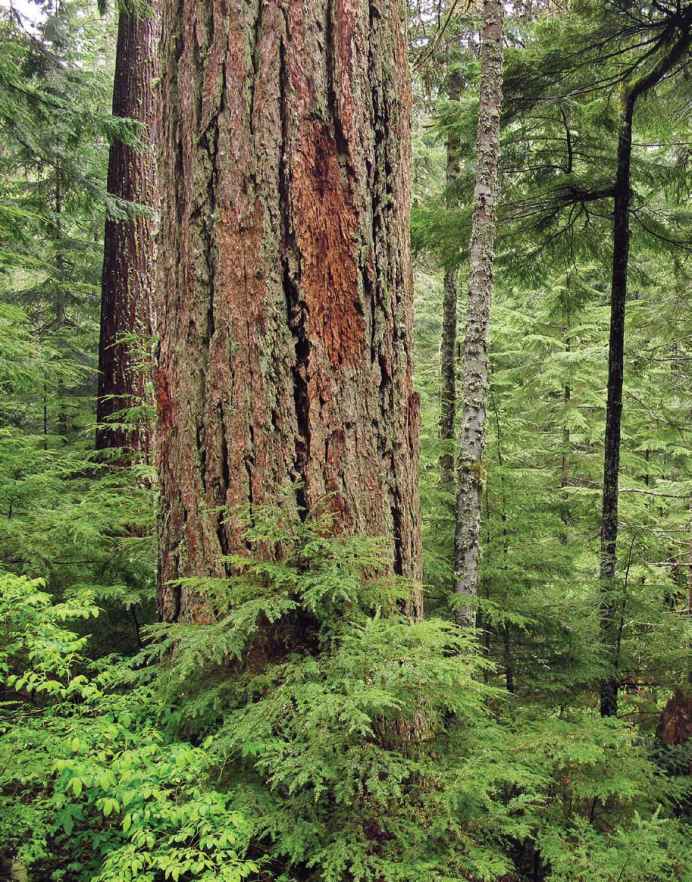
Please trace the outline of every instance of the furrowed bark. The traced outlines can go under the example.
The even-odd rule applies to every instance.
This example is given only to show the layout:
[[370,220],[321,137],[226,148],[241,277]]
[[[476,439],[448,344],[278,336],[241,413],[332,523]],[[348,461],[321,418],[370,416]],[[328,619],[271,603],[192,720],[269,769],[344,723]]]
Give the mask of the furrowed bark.
[[502,99],[503,5],[499,0],[484,0],[483,9],[484,22],[481,40],[481,69],[480,102],[476,149],[476,176],[469,265],[469,296],[463,354],[463,410],[459,451],[455,538],[455,586],[461,600],[457,620],[463,625],[475,625],[475,600],[479,594],[480,572],[480,532],[483,458],[485,449],[488,387],[488,340],[492,292],[500,143],[500,116]]
[[[137,339],[151,334],[151,305],[155,280],[156,246],[155,242],[156,222],[152,214],[139,214],[126,220],[106,219],[102,273],[96,449],[121,448],[127,450],[147,450],[149,433],[143,429],[109,425],[109,421],[118,422],[117,413],[145,399],[145,376],[138,366]],[[110,147],[107,185],[109,193],[123,200],[145,206],[152,212],[157,208],[158,198],[156,145],[157,137],[158,97],[155,82],[158,71],[159,18],[155,0],[150,0],[150,9],[132,10],[122,3],[119,15],[112,111],[114,116],[135,119],[144,125],[143,149],[136,149],[115,139]]]
[[417,489],[418,401],[412,387],[412,305],[409,245],[409,87],[403,3],[393,0],[165,0],[163,8],[162,145],[161,188],[163,192],[158,292],[160,350],[155,376],[158,411],[157,459],[161,483],[159,601],[163,620],[205,621],[210,615],[198,594],[169,584],[184,576],[223,576],[228,572],[223,555],[243,547],[239,507],[277,502],[287,491],[301,517],[330,510],[338,531],[386,537],[391,571],[418,580],[420,545]]

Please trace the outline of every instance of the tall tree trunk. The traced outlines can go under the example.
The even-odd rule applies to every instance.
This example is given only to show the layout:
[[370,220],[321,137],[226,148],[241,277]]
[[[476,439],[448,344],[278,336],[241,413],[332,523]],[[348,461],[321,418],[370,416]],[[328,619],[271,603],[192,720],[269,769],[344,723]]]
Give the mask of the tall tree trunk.
[[[640,96],[654,87],[685,55],[689,47],[692,22],[692,6],[681,21],[682,32],[677,40],[651,71],[623,91],[614,197],[613,232],[613,247],[607,405],[606,410],[601,527],[600,535],[601,633],[609,670],[600,685],[600,710],[602,716],[616,716],[618,707],[617,636],[617,610],[620,605],[616,581],[618,526],[619,473],[624,365],[625,325],[630,239],[630,228],[632,125],[636,102]],[[676,33],[674,26],[669,37]]]
[[[138,360],[138,340],[151,334],[151,308],[156,266],[155,219],[154,214],[158,201],[156,142],[157,138],[158,100],[156,81],[158,66],[159,19],[156,0],[149,0],[150,8],[134,11],[127,6],[128,0],[124,0],[120,8],[113,93],[113,116],[138,120],[143,125],[142,146],[138,149],[114,139],[110,149],[107,187],[110,194],[120,199],[146,207],[149,211],[124,220],[108,219],[105,227],[103,271],[102,275],[96,449],[119,448],[132,450],[147,449],[148,433],[143,429],[118,426],[116,413],[144,399],[145,377]],[[109,420],[115,420],[116,425],[108,426]]]
[[209,616],[200,597],[169,582],[184,576],[225,575],[224,554],[241,547],[240,506],[276,502],[288,487],[300,515],[330,510],[340,531],[386,537],[392,572],[418,579],[420,550],[417,475],[419,403],[412,387],[412,303],[409,247],[410,101],[403,3],[344,0],[228,0],[166,0],[163,7],[162,148],[162,208],[159,285],[160,352],[155,376],[158,411],[158,464],[161,484],[159,594],[161,616],[166,620],[203,621]]
[[481,67],[480,102],[476,149],[476,177],[470,251],[470,271],[468,309],[463,354],[463,411],[460,442],[458,492],[456,510],[455,549],[456,592],[461,596],[458,618],[461,625],[475,624],[475,600],[478,595],[480,579],[480,530],[483,459],[486,441],[486,420],[488,389],[488,340],[492,292],[500,143],[500,120],[502,97],[503,7],[501,0],[484,0],[483,9],[484,22],[481,40]]
[[[562,392],[563,400],[563,414],[561,470],[560,485],[562,492],[560,504],[560,518],[564,528],[560,535],[560,541],[566,544],[568,540],[568,527],[571,521],[570,504],[569,495],[566,491],[571,477],[571,434],[568,422],[569,416],[568,412],[571,405],[572,391],[568,365],[568,376],[565,381]],[[571,352],[571,314],[570,309],[571,277],[569,272],[566,278],[563,312],[564,323],[561,329],[567,354]]]
[[[66,315],[66,288],[68,275],[64,250],[63,207],[63,180],[61,167],[57,167],[55,173],[54,209],[55,217],[55,234],[56,252],[55,256],[56,278],[55,312],[53,321],[56,337],[60,346],[65,329]],[[65,385],[61,377],[57,384],[57,433],[67,444],[69,428],[66,405]]]
[[[615,583],[618,522],[619,469],[624,361],[625,313],[630,235],[629,222],[629,208],[631,197],[630,170],[632,131],[632,120],[634,105],[626,94],[624,104],[618,146],[617,170],[614,196],[613,255],[608,373],[601,528],[601,613],[603,637],[609,663],[614,661],[616,593]],[[601,683],[600,704],[602,716],[617,714],[618,683],[616,671],[611,670]]]
[[[457,284],[457,267],[446,267],[444,275],[443,298],[443,319],[440,351],[441,373],[440,414],[440,437],[443,447],[439,462],[441,485],[451,492],[454,487],[454,450],[456,410]],[[448,131],[446,147],[446,169],[447,205],[451,208],[458,204],[456,190],[461,170],[461,143],[459,133],[453,130]],[[448,100],[456,102],[460,101],[463,84],[461,72],[458,68],[448,71],[446,90]],[[459,60],[452,56],[452,64]]]

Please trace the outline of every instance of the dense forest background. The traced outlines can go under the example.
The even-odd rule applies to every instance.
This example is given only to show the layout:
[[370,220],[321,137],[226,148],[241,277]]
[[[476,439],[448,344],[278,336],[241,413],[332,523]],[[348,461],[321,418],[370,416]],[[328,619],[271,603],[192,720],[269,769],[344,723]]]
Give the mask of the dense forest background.
[[[692,595],[692,311],[690,307],[690,42],[692,3],[565,0],[509,3],[409,0],[407,27],[409,72],[384,28],[399,4],[370,0],[372,87],[384,126],[371,137],[386,194],[368,215],[373,238],[388,236],[371,272],[393,290],[408,257],[389,210],[407,186],[408,127],[389,95],[412,88],[411,241],[414,274],[413,381],[420,400],[420,464],[400,455],[392,523],[368,509],[350,530],[336,529],[352,498],[325,478],[320,506],[308,450],[293,497],[253,500],[261,448],[237,458],[250,503],[229,514],[226,495],[212,512],[224,565],[208,564],[208,548],[171,551],[188,485],[188,451],[212,474],[218,424],[207,421],[155,454],[167,413],[160,371],[172,364],[192,410],[195,363],[231,356],[161,319],[182,310],[175,259],[189,247],[198,283],[208,288],[223,270],[210,229],[236,174],[257,181],[266,173],[224,154],[223,127],[205,104],[213,87],[199,86],[206,141],[195,174],[209,213],[196,209],[173,157],[173,115],[125,99],[140,87],[173,109],[184,86],[156,70],[159,15],[145,3],[99,8],[90,0],[41,0],[0,12],[0,878],[104,882],[280,880],[284,882],[664,882],[689,879],[689,623]],[[328,156],[319,160],[324,190],[293,191],[293,200],[328,206],[295,232],[276,222],[276,236],[296,249],[314,226],[328,254],[339,253],[338,215],[358,215],[361,180],[344,200]],[[389,346],[386,329],[371,345],[392,392],[387,427],[398,451],[411,430],[397,416],[408,404],[405,343]],[[296,102],[294,118],[263,117],[265,145],[283,125],[282,177],[292,124],[314,125]],[[163,57],[170,60],[180,17],[195,4],[165,2]],[[492,198],[495,177],[499,186],[489,248],[479,250],[479,199]],[[380,437],[377,464],[365,454],[352,475],[375,488],[389,453]],[[302,63],[283,36],[281,89],[293,88]],[[340,101],[338,66],[324,78],[325,114]],[[360,130],[341,109],[346,124],[335,139],[353,151]],[[252,28],[271,33],[271,9],[298,5],[266,2]],[[343,391],[323,367],[323,410]],[[327,52],[341,32],[326,5]],[[307,375],[295,373],[290,399],[309,422],[297,396]],[[333,432],[323,440],[327,465],[336,467]],[[252,373],[231,380],[261,395]],[[180,66],[217,62],[203,50]],[[305,291],[288,308],[291,323],[304,307]],[[474,447],[472,431],[482,411],[482,443]],[[372,295],[386,325],[389,300]],[[232,486],[236,459],[218,472]],[[153,297],[157,248],[164,268]],[[114,70],[128,37],[133,55]],[[323,254],[338,294],[338,269]],[[417,526],[422,532],[422,573],[417,560]],[[160,131],[165,162],[153,162]],[[356,421],[369,412],[354,394]],[[256,35],[255,71],[265,56]],[[284,284],[295,268],[284,257]],[[328,154],[327,134],[314,140]]]

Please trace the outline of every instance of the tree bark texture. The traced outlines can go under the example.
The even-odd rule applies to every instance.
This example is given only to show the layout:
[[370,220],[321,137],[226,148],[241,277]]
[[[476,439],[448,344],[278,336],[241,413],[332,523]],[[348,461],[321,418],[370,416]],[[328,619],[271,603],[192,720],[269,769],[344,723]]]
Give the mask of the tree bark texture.
[[691,6],[682,18],[672,23],[668,39],[677,38],[668,51],[650,71],[623,91],[614,194],[613,225],[613,246],[607,400],[605,429],[601,527],[600,534],[601,632],[609,670],[600,685],[600,710],[602,716],[615,716],[618,708],[617,635],[617,611],[621,600],[616,583],[618,526],[619,468],[620,458],[623,384],[624,380],[625,324],[630,243],[630,230],[632,125],[636,103],[639,97],[654,87],[685,55],[689,48],[692,11]]
[[419,405],[412,387],[412,302],[409,246],[410,106],[404,3],[388,0],[165,0],[163,16],[162,210],[159,271],[160,351],[155,375],[158,412],[158,464],[161,484],[159,598],[163,620],[204,621],[209,614],[195,592],[169,585],[181,576],[225,576],[224,555],[242,547],[240,507],[275,503],[286,490],[301,516],[331,511],[338,531],[388,538],[391,571],[418,580],[420,552],[417,474]]
[[[454,450],[456,414],[456,377],[457,361],[456,357],[457,335],[457,283],[458,271],[456,267],[447,267],[444,274],[443,295],[443,314],[440,353],[441,370],[440,413],[440,438],[443,448],[440,458],[440,477],[442,486],[451,492],[454,487]],[[459,133],[450,129],[447,136],[446,151],[446,168],[447,204],[450,208],[455,206],[458,201],[456,190],[461,170],[461,145]],[[463,82],[461,71],[457,68],[450,71],[447,78],[446,89],[448,100],[458,102],[461,97]]]
[[484,0],[483,9],[484,20],[481,42],[480,104],[476,148],[476,176],[469,264],[469,293],[462,365],[463,377],[463,410],[459,449],[455,539],[455,569],[456,591],[462,598],[458,616],[461,625],[475,624],[475,599],[478,595],[480,579],[480,532],[483,460],[486,442],[486,419],[489,382],[488,342],[492,293],[500,144],[500,119],[502,99],[503,5],[499,0]]
[[119,16],[113,96],[113,116],[138,120],[143,125],[142,146],[138,148],[114,140],[110,147],[107,186],[108,192],[119,199],[147,207],[149,211],[124,220],[107,218],[105,229],[102,281],[96,449],[119,448],[134,450],[147,448],[147,433],[136,428],[109,427],[108,423],[118,412],[145,398],[145,377],[139,366],[136,339],[151,334],[150,312],[156,271],[155,216],[158,200],[156,144],[157,140],[158,98],[156,83],[158,72],[159,16],[155,4],[137,14],[122,4]]

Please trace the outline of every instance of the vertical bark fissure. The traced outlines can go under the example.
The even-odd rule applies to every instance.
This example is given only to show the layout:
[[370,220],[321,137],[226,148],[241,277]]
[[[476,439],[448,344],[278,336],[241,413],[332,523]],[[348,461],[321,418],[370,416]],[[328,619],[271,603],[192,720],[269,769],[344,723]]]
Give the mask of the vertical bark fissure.
[[[225,488],[229,487],[230,477],[229,454],[229,441],[227,435],[224,409],[221,402],[217,402],[216,407],[217,419],[220,430],[220,471],[221,487]],[[228,539],[225,523],[227,512],[225,506],[222,506],[217,516],[216,533],[220,549],[224,556],[232,552]],[[248,474],[249,487],[251,488],[251,475]],[[249,503],[254,502],[250,491]],[[225,570],[228,574],[229,566],[224,566]]]
[[[158,455],[162,489],[160,597],[164,618],[176,613],[174,595],[167,600],[165,582],[189,575],[220,574],[223,554],[243,547],[240,506],[278,503],[289,486],[302,517],[328,510],[338,531],[383,536],[391,549],[391,569],[416,576],[419,547],[416,486],[417,422],[411,379],[411,308],[408,239],[408,90],[405,43],[399,8],[373,9],[345,0],[318,0],[314,3],[223,0],[164,0],[163,81],[165,128],[161,165],[167,182],[162,211],[161,346],[156,376],[160,433]],[[179,616],[202,622],[208,614],[184,588]],[[216,524],[207,513],[222,507],[226,514]]]
[[[371,213],[373,252],[376,282],[370,289],[372,309],[371,318],[370,352],[372,361],[377,363],[379,370],[380,411],[378,416],[379,448],[388,473],[387,483],[390,496],[389,505],[394,538],[394,571],[401,575],[415,575],[406,562],[410,552],[404,550],[404,509],[407,504],[402,495],[402,478],[398,471],[399,462],[388,435],[389,414],[396,408],[394,378],[391,363],[382,341],[382,316],[388,310],[399,311],[401,295],[396,279],[392,279],[392,270],[397,267],[397,258],[390,251],[391,240],[385,233],[392,225],[391,207],[396,205],[395,183],[393,179],[397,162],[393,154],[396,147],[389,132],[397,127],[392,115],[391,96],[384,87],[384,78],[388,75],[381,67],[378,52],[384,38],[385,19],[376,2],[369,4],[370,44],[368,48],[368,67],[372,84],[372,125],[374,133],[374,157],[369,209]],[[369,272],[363,273],[364,290],[368,290]],[[401,278],[400,283],[404,288],[408,282]],[[395,16],[399,10],[393,9],[389,14]],[[414,606],[420,606],[419,599],[414,602]]]
[[254,138],[255,130],[256,84],[260,74],[260,57],[259,52],[261,33],[262,35],[264,0],[257,0],[257,5],[253,27],[252,52],[252,69],[253,75],[250,80],[250,86],[251,92],[250,105],[249,124],[251,133]]
[[458,622],[463,625],[474,625],[476,620],[475,606],[480,584],[480,528],[488,387],[488,341],[492,293],[500,142],[500,117],[502,98],[503,7],[501,0],[484,0],[483,9],[484,22],[481,43],[481,68],[480,101],[476,148],[476,177],[469,266],[469,294],[463,356],[463,411],[460,437],[455,534],[455,587],[460,599]]
[[284,31],[279,46],[279,102],[281,121],[280,161],[279,170],[279,210],[282,226],[282,267],[283,287],[288,325],[293,337],[294,358],[291,370],[294,406],[297,429],[294,446],[293,472],[292,477],[299,516],[303,519],[308,515],[307,480],[307,465],[310,454],[310,400],[307,377],[310,366],[310,343],[307,331],[307,307],[301,296],[300,277],[301,259],[292,224],[290,149],[290,82],[286,42],[290,40],[288,16],[283,12]]
[[326,90],[327,104],[333,128],[333,132],[339,159],[342,166],[349,153],[349,143],[343,129],[339,111],[336,87],[336,64],[335,29],[336,25],[334,13],[334,7],[336,0],[326,0],[325,33]]

